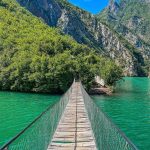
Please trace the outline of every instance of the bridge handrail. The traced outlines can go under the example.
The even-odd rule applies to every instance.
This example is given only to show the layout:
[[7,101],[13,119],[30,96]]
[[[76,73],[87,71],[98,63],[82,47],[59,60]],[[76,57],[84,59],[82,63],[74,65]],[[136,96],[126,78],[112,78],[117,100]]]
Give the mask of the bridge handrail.
[[[69,101],[70,93],[72,92],[72,88],[75,81],[75,79],[73,83],[71,86],[67,91],[60,99],[58,102],[50,106],[44,111],[35,119],[26,127],[9,141],[0,148],[0,150],[16,150],[16,148],[23,150],[25,150],[29,149],[31,143],[31,147],[33,146],[32,143],[34,143],[35,148],[38,144],[38,148],[37,146],[36,150],[41,150],[41,146],[43,150],[44,149],[47,149],[49,142],[50,142],[55,131],[58,123],[68,102]],[[43,138],[44,138],[43,141],[41,136],[39,137],[41,138],[37,137],[39,139],[35,139],[36,141],[37,142],[42,141],[44,142],[44,144],[43,146],[41,142],[40,143],[35,143],[35,141],[31,139],[28,139],[28,136],[31,138],[32,135],[25,135],[30,129],[32,133],[34,132],[36,132],[34,133],[41,132],[36,130],[37,128],[31,130],[31,128],[40,122],[41,122],[42,118],[45,118],[49,119],[49,123],[46,124],[45,125],[43,121],[44,127],[45,128],[51,129],[49,130],[51,131],[47,131],[47,130],[44,132],[43,126],[37,129],[43,130],[43,134],[44,134]],[[47,136],[45,132],[49,132]],[[46,137],[49,135],[51,137]],[[21,137],[24,136],[26,137]],[[52,118],[52,122],[51,120]],[[57,118],[54,118],[55,117]],[[44,119],[43,120],[44,122]]]
[[83,86],[82,83],[80,83],[85,105],[93,131],[97,146],[99,149],[108,150],[116,149],[121,150],[121,149],[126,150],[138,150],[138,149],[127,137],[113,122],[100,108],[98,108],[94,102],[89,95],[88,95]]

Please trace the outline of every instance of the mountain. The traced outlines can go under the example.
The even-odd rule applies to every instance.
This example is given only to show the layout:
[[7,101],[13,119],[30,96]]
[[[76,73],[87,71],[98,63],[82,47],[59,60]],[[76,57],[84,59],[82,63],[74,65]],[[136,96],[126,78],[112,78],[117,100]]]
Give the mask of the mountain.
[[141,54],[143,58],[146,65],[149,66],[150,66],[150,19],[150,0],[119,0],[121,1],[110,0],[108,7],[104,9],[101,13],[97,15],[97,18],[108,25],[114,30],[118,32],[120,34],[129,42],[136,47]]
[[96,75],[101,75],[105,80],[107,84],[114,84],[114,82],[120,78],[122,71],[114,62],[107,58],[105,58],[95,52],[95,50],[85,45],[77,43],[73,38],[69,36],[64,34],[56,28],[50,27],[44,23],[41,19],[33,15],[28,11],[20,6],[15,0],[1,0],[0,3],[0,90],[8,90],[28,92],[36,92],[61,93],[67,90],[75,77],[80,77],[80,79],[88,89],[89,89]]
[[103,12],[99,14],[99,17],[101,20],[106,22],[113,26],[115,29],[119,30],[119,29],[121,25],[128,29],[138,36],[143,40],[146,42],[150,42],[150,1],[148,0],[121,0],[118,2],[114,1],[116,0],[111,0],[108,6]]
[[[79,8],[72,5],[66,0],[17,0],[22,6],[27,8],[31,12],[35,15],[43,19],[49,26],[61,28],[60,29],[62,32],[71,36],[79,43],[88,45],[90,47],[96,49],[100,53],[112,59],[124,69],[124,75],[135,76],[137,75],[142,76],[146,75],[146,70],[145,72],[146,64],[145,55],[147,55],[145,52],[145,48],[149,50],[149,45],[144,44],[144,50],[140,51],[133,43],[133,42],[125,38],[121,35],[112,27],[108,24],[99,19],[100,17],[93,15]],[[110,4],[114,4],[114,8],[111,9],[115,11],[116,14],[119,8],[119,5],[113,3],[113,0]]]

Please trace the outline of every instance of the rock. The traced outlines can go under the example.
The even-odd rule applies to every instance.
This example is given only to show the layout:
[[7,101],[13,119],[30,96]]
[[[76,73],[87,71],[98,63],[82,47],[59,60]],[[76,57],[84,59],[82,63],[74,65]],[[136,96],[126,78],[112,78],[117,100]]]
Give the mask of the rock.
[[[119,65],[124,69],[124,75],[136,76],[141,74],[142,70],[141,67],[143,62],[150,58],[150,46],[143,43],[140,37],[130,33],[126,26],[123,30],[127,30],[122,37],[113,29],[107,25],[101,22],[101,21],[98,17],[91,14],[79,8],[72,5],[65,0],[17,0],[21,5],[25,7],[35,15],[42,18],[49,26],[57,27],[61,29],[63,33],[68,34],[74,38],[77,42],[88,45],[90,47],[95,49],[102,54],[113,59]],[[115,0],[111,0],[108,7],[109,13],[113,11],[111,17],[117,19],[116,17],[121,7],[125,7],[126,3],[120,6]],[[136,17],[131,20],[131,24],[140,24],[142,18]],[[132,50],[137,48],[139,51],[135,53]]]
[[142,68],[148,68],[150,65],[150,20],[150,0],[122,0],[115,2],[111,0],[110,0],[111,4],[111,7],[113,7],[113,9],[116,2],[118,6],[117,11],[108,7],[101,13],[97,16],[98,18],[110,26],[121,35],[130,43],[136,48],[136,52],[134,54]]

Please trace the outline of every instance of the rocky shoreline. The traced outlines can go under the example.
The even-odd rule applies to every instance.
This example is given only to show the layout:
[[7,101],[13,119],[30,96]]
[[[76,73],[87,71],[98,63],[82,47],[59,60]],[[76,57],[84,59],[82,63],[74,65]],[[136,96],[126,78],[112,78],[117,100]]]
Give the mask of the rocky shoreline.
[[108,87],[100,87],[98,88],[97,86],[96,88],[92,88],[89,92],[90,95],[112,95],[113,91]]

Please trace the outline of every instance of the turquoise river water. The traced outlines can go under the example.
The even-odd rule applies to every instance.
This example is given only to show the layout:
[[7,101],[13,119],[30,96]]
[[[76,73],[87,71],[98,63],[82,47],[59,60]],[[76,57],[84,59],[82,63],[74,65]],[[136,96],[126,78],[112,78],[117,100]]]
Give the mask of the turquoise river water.
[[[93,98],[98,107],[99,107],[112,119],[114,123],[118,125],[119,127],[140,150],[150,150],[150,79],[146,78],[124,78],[124,80],[118,82],[117,86],[116,93],[111,96],[94,96]],[[60,96],[47,95],[41,94],[28,94],[24,93],[4,92],[0,92],[0,147],[7,142],[18,133],[23,129],[30,123],[49,106],[57,102],[60,98]]]
[[93,98],[96,104],[112,119],[114,123],[118,125],[119,127],[140,150],[150,150],[150,79],[146,78],[124,78],[124,80],[120,81],[117,85],[117,92],[111,96],[94,96]]
[[53,96],[46,94],[28,94],[24,93],[6,92],[0,92],[0,147],[5,143],[7,142],[13,137],[17,134],[29,124],[38,116],[49,106],[54,104],[54,103],[60,99],[60,96]]

